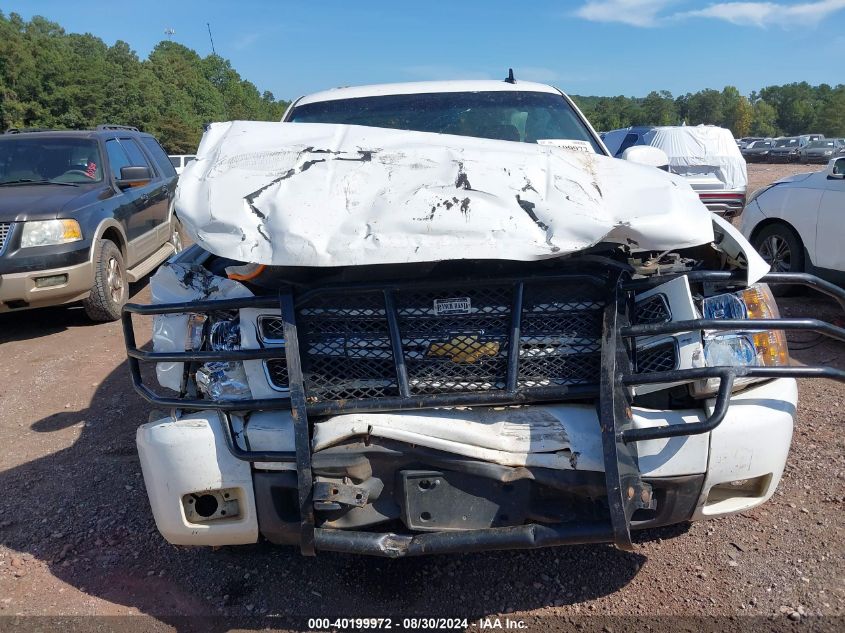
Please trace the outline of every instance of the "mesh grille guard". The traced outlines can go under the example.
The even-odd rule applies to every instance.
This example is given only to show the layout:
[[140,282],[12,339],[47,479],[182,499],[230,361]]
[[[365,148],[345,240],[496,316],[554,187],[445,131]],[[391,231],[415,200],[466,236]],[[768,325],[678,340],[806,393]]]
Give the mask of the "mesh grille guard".
[[[463,390],[431,389],[432,370],[440,365],[426,334],[425,317],[408,297],[434,291],[439,298],[452,288],[467,287],[467,282],[369,284],[311,289],[298,295],[284,291],[277,296],[150,305],[127,304],[122,319],[132,384],[144,399],[156,405],[179,409],[218,409],[230,453],[246,462],[294,462],[298,472],[302,551],[307,555],[321,549],[396,557],[423,553],[533,547],[592,542],[611,542],[623,549],[632,549],[630,526],[634,511],[652,504],[651,486],[641,480],[637,464],[637,441],[706,433],[719,426],[728,411],[734,379],[742,377],[771,378],[786,377],[827,378],[845,382],[845,370],[828,367],[717,367],[663,370],[665,359],[631,362],[638,338],[700,330],[748,329],[748,321],[701,319],[673,322],[656,317],[632,324],[633,296],[683,274],[638,280],[605,274],[542,275],[471,283],[483,297],[499,297],[480,312],[493,347],[486,347],[485,381]],[[441,542],[438,535],[397,535],[315,528],[311,493],[309,417],[354,411],[367,412],[461,406],[504,405],[574,400],[597,399],[603,446],[610,525],[530,525],[452,533]],[[288,396],[258,400],[218,401],[156,395],[142,380],[141,362],[184,362],[186,370],[208,361],[280,360],[280,348],[225,351],[153,352],[137,349],[132,316],[213,312],[244,308],[280,309],[289,392]],[[316,346],[331,355],[332,327],[342,324],[323,323],[315,330],[303,331],[326,306],[326,297],[355,291],[376,298],[354,318],[378,316],[383,322],[369,330],[379,341],[376,354],[366,362],[387,361],[392,371],[387,384],[355,394],[332,393],[331,380],[316,385],[326,390],[326,400],[311,395],[320,366],[308,354]],[[595,380],[569,379],[536,381],[537,357],[546,373],[563,359],[552,354],[532,356],[531,337],[557,309],[543,310],[542,306],[567,304],[548,295],[555,288],[589,288],[588,299],[578,299],[581,308],[597,309],[599,318],[577,314],[566,348],[594,360]],[[703,422],[637,429],[633,426],[631,386],[686,382],[711,378],[720,381],[712,412]],[[294,420],[296,450],[263,452],[242,449],[235,443],[227,411],[290,410]],[[755,329],[808,330],[845,342],[845,329],[814,318],[754,320]],[[808,287],[836,299],[845,311],[845,290],[811,275],[800,273],[770,273],[761,282]],[[704,282],[718,286],[744,286],[743,272],[695,271],[686,274],[690,282]],[[466,353],[466,332],[458,328],[446,356]],[[509,314],[494,307],[502,302],[504,291],[511,304]],[[588,331],[599,337],[593,341],[583,333]],[[344,394],[352,399],[330,399]]]

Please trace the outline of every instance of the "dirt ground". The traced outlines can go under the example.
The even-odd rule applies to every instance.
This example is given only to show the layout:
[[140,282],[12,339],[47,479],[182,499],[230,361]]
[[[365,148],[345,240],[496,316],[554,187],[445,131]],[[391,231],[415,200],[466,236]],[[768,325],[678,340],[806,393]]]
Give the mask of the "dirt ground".
[[[509,617],[532,630],[582,627],[585,615],[768,616],[772,621],[738,619],[746,630],[756,623],[789,625],[818,616],[845,616],[845,439],[845,386],[826,381],[800,381],[800,404],[792,449],[784,478],[774,498],[762,507],[735,517],[647,533],[631,554],[602,545],[395,561],[328,554],[303,559],[295,549],[261,545],[212,549],[169,546],[158,534],[149,510],[134,442],[135,429],[147,420],[150,409],[130,387],[119,323],[90,325],[79,307],[0,315],[0,592],[0,629],[44,620],[3,618],[16,615],[66,616],[147,614],[151,618],[117,619],[109,623],[142,623],[144,630],[187,630],[200,621],[199,630],[264,627],[267,623],[249,616],[282,616],[283,627],[306,630],[312,617],[462,617],[478,628],[480,618]],[[796,362],[845,367],[845,345],[792,336]],[[807,314],[829,319],[842,316],[833,303],[807,296],[781,301],[785,315]],[[752,188],[801,167],[751,165]],[[219,625],[179,616],[216,616],[236,618]],[[133,301],[148,301],[149,289],[143,284],[133,287]],[[81,630],[94,620],[69,618],[61,626]]]

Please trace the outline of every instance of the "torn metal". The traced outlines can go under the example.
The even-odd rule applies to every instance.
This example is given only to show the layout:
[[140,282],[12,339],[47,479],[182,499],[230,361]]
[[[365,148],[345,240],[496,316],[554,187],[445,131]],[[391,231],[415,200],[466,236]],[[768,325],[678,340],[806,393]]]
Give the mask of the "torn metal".
[[200,145],[197,159],[181,175],[175,208],[187,232],[205,249],[220,256],[257,264],[318,267],[478,259],[538,260],[570,254],[606,240],[626,244],[633,249],[664,250],[700,245],[714,240],[710,214],[684,180],[655,169],[564,147],[344,125],[236,121],[211,125]]

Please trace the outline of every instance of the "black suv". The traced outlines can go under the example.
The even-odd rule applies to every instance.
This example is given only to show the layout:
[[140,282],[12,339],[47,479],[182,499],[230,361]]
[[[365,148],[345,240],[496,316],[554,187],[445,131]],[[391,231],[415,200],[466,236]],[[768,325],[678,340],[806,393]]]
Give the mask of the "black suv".
[[89,318],[99,321],[116,320],[128,296],[128,283],[140,279],[181,248],[180,230],[172,208],[178,177],[166,154],[154,137],[127,126],[101,125],[94,130],[9,130],[0,136],[0,312],[82,301]]

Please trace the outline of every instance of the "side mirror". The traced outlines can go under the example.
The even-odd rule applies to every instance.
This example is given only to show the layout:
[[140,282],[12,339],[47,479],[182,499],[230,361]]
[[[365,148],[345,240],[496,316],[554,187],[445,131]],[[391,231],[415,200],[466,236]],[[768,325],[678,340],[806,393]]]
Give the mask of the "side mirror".
[[831,159],[829,162],[826,170],[828,179],[845,179],[845,156]]
[[666,168],[669,164],[669,156],[661,149],[647,145],[637,145],[628,148],[624,151],[621,157],[623,159],[638,164],[660,168]]
[[129,166],[121,168],[120,172],[120,176],[117,181],[117,186],[122,189],[146,185],[152,179],[152,175],[149,168],[144,166]]

